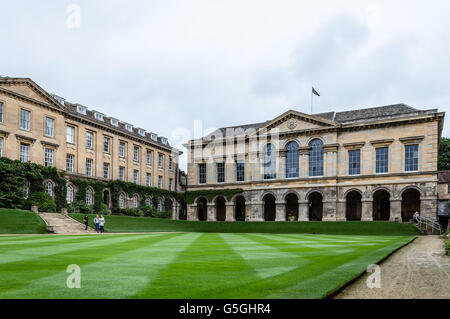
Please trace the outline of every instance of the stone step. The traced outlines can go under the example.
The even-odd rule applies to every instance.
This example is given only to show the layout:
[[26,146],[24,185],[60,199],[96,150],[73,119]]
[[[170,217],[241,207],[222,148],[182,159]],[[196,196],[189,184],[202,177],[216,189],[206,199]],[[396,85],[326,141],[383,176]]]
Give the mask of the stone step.
[[89,227],[87,231],[85,229],[85,225],[67,216],[61,214],[55,213],[39,213],[39,216],[46,221],[48,227],[46,228],[51,232],[57,234],[69,234],[92,233],[97,233]]

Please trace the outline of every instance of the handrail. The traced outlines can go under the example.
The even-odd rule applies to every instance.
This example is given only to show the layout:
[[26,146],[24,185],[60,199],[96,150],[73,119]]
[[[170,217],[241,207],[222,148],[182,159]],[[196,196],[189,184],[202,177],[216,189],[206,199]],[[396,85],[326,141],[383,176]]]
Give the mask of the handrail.
[[428,231],[430,227],[432,231],[438,230],[437,231],[441,234],[443,233],[443,229],[441,225],[437,222],[434,220],[430,218],[421,216],[420,215],[416,217],[417,219],[417,224],[422,230],[423,226],[425,226],[425,230]]

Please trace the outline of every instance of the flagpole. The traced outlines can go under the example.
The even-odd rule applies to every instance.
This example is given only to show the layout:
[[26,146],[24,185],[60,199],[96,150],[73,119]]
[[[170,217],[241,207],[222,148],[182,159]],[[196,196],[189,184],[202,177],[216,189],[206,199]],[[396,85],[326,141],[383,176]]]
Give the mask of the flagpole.
[[313,113],[313,93],[311,90],[311,116]]

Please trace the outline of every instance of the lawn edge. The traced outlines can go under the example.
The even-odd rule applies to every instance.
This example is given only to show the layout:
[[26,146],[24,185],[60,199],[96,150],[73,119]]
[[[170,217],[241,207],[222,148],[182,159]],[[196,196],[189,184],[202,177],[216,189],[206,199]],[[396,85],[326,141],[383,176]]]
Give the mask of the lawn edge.
[[[321,299],[332,299],[336,296],[346,288],[362,277],[366,272],[367,271],[362,271],[361,273],[357,275],[346,283],[320,298]],[[401,249],[413,243],[418,237],[419,236],[413,236],[415,237],[411,240],[398,247],[382,258],[375,264],[380,265],[389,258],[395,253],[399,251]]]

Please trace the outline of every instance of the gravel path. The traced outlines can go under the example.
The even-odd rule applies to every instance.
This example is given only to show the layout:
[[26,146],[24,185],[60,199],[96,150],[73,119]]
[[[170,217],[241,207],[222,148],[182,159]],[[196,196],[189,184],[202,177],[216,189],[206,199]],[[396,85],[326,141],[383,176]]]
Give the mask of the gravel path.
[[340,299],[440,299],[444,298],[450,299],[450,256],[446,256],[443,246],[443,241],[437,236],[420,236],[412,243],[395,253],[381,264],[381,288],[367,288],[366,281],[371,274],[367,273],[334,297]]

